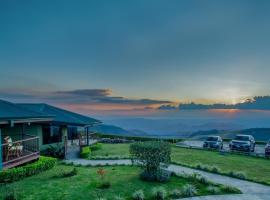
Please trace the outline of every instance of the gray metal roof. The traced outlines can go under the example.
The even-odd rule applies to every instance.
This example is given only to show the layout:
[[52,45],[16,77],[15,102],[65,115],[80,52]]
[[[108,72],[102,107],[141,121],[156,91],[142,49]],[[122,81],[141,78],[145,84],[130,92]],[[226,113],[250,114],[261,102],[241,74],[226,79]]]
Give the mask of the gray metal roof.
[[37,118],[47,118],[52,117],[47,114],[41,113],[26,109],[17,105],[13,103],[2,100],[0,100],[0,121],[9,120],[23,119],[27,119],[32,118],[30,119]]
[[84,126],[96,124],[101,123],[99,120],[82,115],[72,112],[56,107],[46,104],[34,104],[30,103],[28,104],[16,104],[19,106],[28,110],[34,111],[35,112],[39,112],[47,115],[51,115],[54,116],[53,121],[67,124],[80,125],[84,125]]

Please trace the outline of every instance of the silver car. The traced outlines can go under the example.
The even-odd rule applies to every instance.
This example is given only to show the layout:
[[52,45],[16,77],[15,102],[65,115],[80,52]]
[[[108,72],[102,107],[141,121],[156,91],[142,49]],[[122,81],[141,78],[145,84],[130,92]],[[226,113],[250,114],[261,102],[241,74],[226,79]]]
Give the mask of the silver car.
[[204,142],[203,147],[205,148],[218,149],[222,149],[223,147],[223,141],[221,137],[219,136],[208,136]]

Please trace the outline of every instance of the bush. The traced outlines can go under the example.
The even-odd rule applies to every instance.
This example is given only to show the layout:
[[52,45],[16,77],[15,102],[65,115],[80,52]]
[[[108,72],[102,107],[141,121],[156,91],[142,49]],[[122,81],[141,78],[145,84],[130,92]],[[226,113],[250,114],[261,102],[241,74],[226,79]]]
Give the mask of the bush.
[[222,185],[221,188],[224,192],[231,193],[240,193],[242,192],[238,189],[232,186],[226,185]]
[[100,143],[96,143],[94,144],[89,146],[91,150],[91,151],[95,151],[101,149],[102,148],[102,144]]
[[230,171],[229,174],[230,176],[245,180],[246,178],[247,180],[246,174],[243,172],[236,172]]
[[152,193],[154,199],[157,200],[165,200],[167,196],[167,190],[166,192],[165,188],[161,187],[155,187],[157,188],[153,188]]
[[211,172],[215,173],[219,173],[221,170],[217,167],[216,166],[212,166],[210,170]]
[[145,198],[143,190],[137,190],[139,191],[135,191],[132,195],[132,199],[135,200],[144,200]]
[[182,197],[182,193],[181,190],[177,189],[175,189],[170,192],[170,196],[175,199],[178,198]]
[[61,143],[57,143],[57,145],[56,146],[50,145],[49,146],[47,149],[41,151],[41,155],[48,156],[48,157],[52,157],[62,159],[64,159],[65,155],[65,151],[64,147]]
[[91,152],[91,150],[89,146],[86,146],[81,148],[80,157],[83,158],[88,158]]
[[170,171],[164,170],[160,170],[157,175],[156,178],[157,181],[163,183],[168,182],[170,178],[172,173]]
[[145,174],[149,177],[157,179],[158,175],[159,172],[160,174],[161,168],[161,163],[165,165],[165,166],[169,164],[171,160],[170,153],[171,155],[171,149],[170,144],[162,141],[148,141],[146,142],[137,142],[130,145],[130,155],[131,153],[132,162],[138,164],[143,168],[145,172],[143,173]]
[[218,187],[212,186],[208,186],[207,189],[208,192],[212,194],[216,194],[220,193],[220,189]]
[[191,197],[196,195],[197,194],[197,190],[195,186],[188,184],[186,184],[182,189],[182,195],[185,197]]
[[48,157],[40,156],[39,160],[36,161],[32,163],[28,164],[24,166],[13,168],[1,171],[0,172],[0,182],[3,183],[7,183],[23,179],[23,178],[37,174],[46,170],[50,169],[54,167],[56,163],[56,160],[57,159]]

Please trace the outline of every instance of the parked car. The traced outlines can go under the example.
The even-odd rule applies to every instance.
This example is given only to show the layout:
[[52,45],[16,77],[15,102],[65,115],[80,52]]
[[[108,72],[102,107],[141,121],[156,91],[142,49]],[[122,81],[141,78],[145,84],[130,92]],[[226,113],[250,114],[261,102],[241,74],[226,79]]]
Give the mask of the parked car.
[[255,150],[255,141],[253,136],[249,135],[237,135],[234,140],[232,140],[229,144],[230,151],[231,150],[241,151],[250,152],[254,152]]
[[203,147],[206,148],[218,149],[222,149],[223,147],[223,141],[221,137],[219,136],[208,136],[204,142]]
[[270,140],[269,140],[265,147],[265,157],[270,158]]

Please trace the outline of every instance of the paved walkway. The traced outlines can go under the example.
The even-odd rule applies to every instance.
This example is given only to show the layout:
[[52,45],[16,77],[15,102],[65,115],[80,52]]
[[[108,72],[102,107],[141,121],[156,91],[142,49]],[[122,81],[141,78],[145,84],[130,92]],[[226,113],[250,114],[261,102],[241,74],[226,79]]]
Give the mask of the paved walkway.
[[[168,169],[176,173],[184,173],[191,174],[195,172],[199,173],[206,177],[210,180],[217,183],[234,186],[241,190],[244,194],[234,195],[223,195],[207,196],[201,197],[185,198],[185,200],[270,200],[270,187],[264,185],[251,182],[237,179],[230,177],[220,175],[193,169],[176,165],[170,165]],[[88,165],[104,165],[108,164],[110,165],[121,164],[130,165],[132,161],[128,160],[88,160],[76,158],[74,158],[66,161],[68,163],[80,164],[85,166]]]

